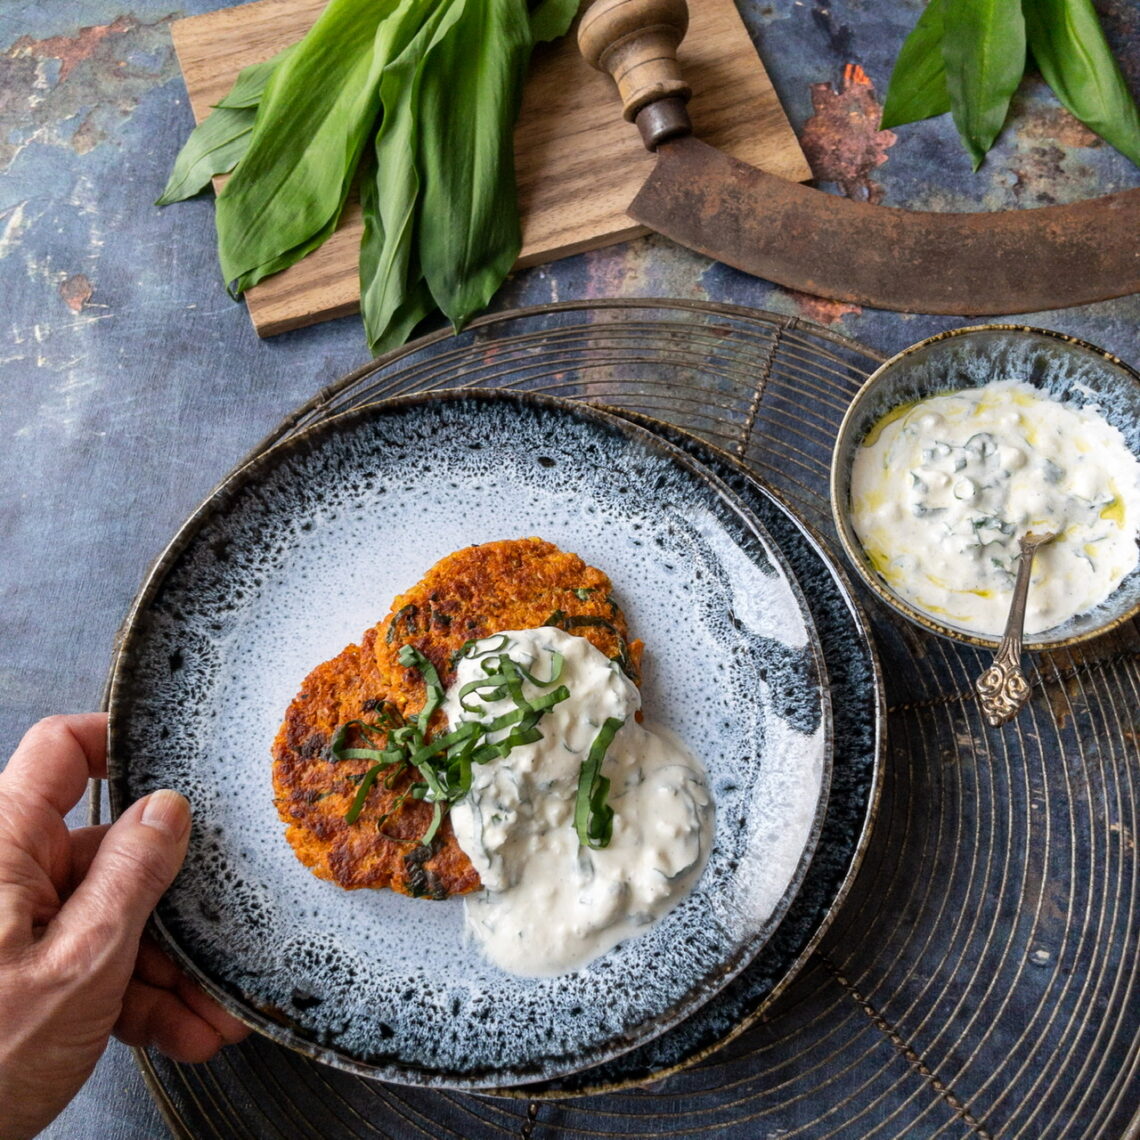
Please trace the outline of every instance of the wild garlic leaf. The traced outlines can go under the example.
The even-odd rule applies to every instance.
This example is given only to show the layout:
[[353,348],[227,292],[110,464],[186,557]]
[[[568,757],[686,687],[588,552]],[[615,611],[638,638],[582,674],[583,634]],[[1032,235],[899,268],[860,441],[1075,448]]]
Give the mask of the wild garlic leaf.
[[1136,164],[1140,166],[1140,113],[1109,47],[1091,0],[1023,0],[1029,46],[1039,70],[1062,104],[1079,120]]
[[1020,0],[944,0],[943,56],[952,115],[960,136],[971,156],[976,171],[1005,123],[1011,98],[1024,74],[1026,63],[1025,23]]
[[289,267],[321,245],[335,231],[351,188],[358,179],[366,226],[360,252],[361,302],[371,347],[375,353],[403,342],[417,323],[439,306],[458,328],[488,301],[514,263],[520,244],[513,166],[513,129],[533,43],[565,33],[579,0],[380,0],[330,0],[304,40],[246,70],[187,144],[160,202],[173,201],[200,190],[214,174],[234,171],[217,199],[218,254],[227,287],[235,297],[267,276]]
[[[339,213],[329,218],[324,225],[297,244],[271,257],[247,273],[227,281],[227,289],[231,296],[236,299],[264,278],[285,270],[317,249],[334,233],[339,223]],[[221,256],[220,242],[222,237],[219,230],[219,256]]]
[[436,309],[419,265],[416,242],[421,186],[416,164],[416,150],[420,124],[418,109],[420,83],[434,47],[454,24],[463,6],[450,0],[437,0],[419,29],[385,67],[380,80],[381,120],[373,145],[365,150],[359,179],[364,225],[360,254],[361,308],[370,349],[375,355],[404,342],[416,324]]
[[256,109],[260,102],[267,84],[277,66],[290,56],[296,47],[294,43],[270,58],[242,69],[229,92],[214,106],[220,108],[243,109]]
[[214,176],[230,172],[245,154],[256,114],[253,110],[217,108],[193,129],[177,156],[166,186],[155,204],[163,206],[192,197],[206,188]]
[[529,8],[528,16],[532,43],[549,41],[560,37],[566,33],[579,7],[580,0],[540,0]]
[[436,303],[457,330],[486,305],[514,263],[522,242],[515,187],[513,133],[532,42],[524,0],[455,0],[463,6],[455,22],[433,51],[431,67],[423,74],[419,104],[421,128],[417,149],[425,223],[419,229],[418,246],[422,268]]
[[901,48],[891,75],[880,121],[880,130],[944,114],[951,109],[942,50],[942,42],[944,31],[943,0],[930,0]]
[[162,206],[191,197],[206,188],[214,176],[231,172],[245,154],[256,115],[256,109],[269,79],[279,62],[291,52],[291,46],[266,61],[249,66],[240,72],[231,89],[210,114],[194,128],[178,155],[163,193],[155,204]]
[[216,215],[219,254],[224,280],[235,295],[309,253],[336,229],[361,153],[373,131],[379,110],[378,78],[386,61],[374,49],[379,27],[397,9],[420,5],[414,0],[331,0],[307,35],[271,75],[262,98],[247,153],[218,196]]
[[[383,236],[377,230],[362,237],[361,254],[361,306],[369,348],[373,355],[379,355],[403,345],[421,322],[438,311],[419,264],[414,245],[410,252],[404,276],[388,281],[374,274],[364,277],[369,262],[377,263],[382,255]],[[375,290],[384,290],[383,316],[375,316],[380,304],[371,302],[370,297]],[[375,195],[375,182],[370,192]],[[378,243],[379,248],[371,248]]]

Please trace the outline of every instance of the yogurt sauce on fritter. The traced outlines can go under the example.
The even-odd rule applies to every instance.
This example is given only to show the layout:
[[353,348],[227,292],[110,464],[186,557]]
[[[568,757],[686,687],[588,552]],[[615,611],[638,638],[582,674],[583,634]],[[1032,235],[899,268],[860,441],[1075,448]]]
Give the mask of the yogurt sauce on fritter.
[[889,414],[875,425],[855,454],[851,483],[852,522],[865,550],[884,581],[917,608],[966,630],[997,636],[1003,628],[1017,567],[1019,537],[1028,531],[1053,531],[1058,538],[1037,552],[1024,625],[1030,634],[1054,627],[1103,601],[1138,563],[1137,532],[1140,527],[1140,466],[1120,435],[1095,409],[1062,404],[1023,382],[1007,380],[931,398]]
[[[515,746],[506,757],[473,766],[470,791],[450,809],[455,835],[480,875],[485,890],[466,900],[467,928],[491,961],[513,974],[545,977],[575,970],[663,916],[689,891],[704,865],[711,841],[713,810],[702,766],[678,741],[636,723],[640,692],[618,667],[585,639],[550,627],[497,634],[481,642],[458,663],[457,678],[443,705],[452,729],[471,718],[488,723],[517,707],[510,698],[480,702],[478,713],[458,697],[463,686],[480,679],[482,649],[492,644],[538,679],[548,677],[561,654],[560,681],[571,694],[543,714],[540,741]],[[601,848],[582,844],[574,821],[581,772],[602,727],[610,718],[622,721],[605,753],[601,774],[611,781],[607,799],[614,812],[610,842]],[[525,680],[524,695],[539,695],[543,690]]]

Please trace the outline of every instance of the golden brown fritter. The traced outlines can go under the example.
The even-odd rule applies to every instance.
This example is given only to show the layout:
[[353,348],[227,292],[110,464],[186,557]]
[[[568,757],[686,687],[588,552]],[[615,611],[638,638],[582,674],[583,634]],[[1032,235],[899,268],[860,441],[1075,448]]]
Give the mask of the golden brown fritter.
[[[405,644],[413,645],[434,665],[445,688],[455,679],[454,656],[467,642],[505,630],[554,625],[583,636],[638,680],[642,644],[629,641],[625,618],[612,598],[607,575],[538,538],[494,542],[466,548],[442,559],[413,588],[397,597],[389,614],[356,643],[313,670],[290,705],[273,745],[273,778],[276,806],[286,826],[286,838],[302,862],[317,875],[350,889],[387,887],[417,897],[441,898],[478,889],[479,877],[456,841],[447,815],[429,847],[420,842],[431,822],[434,808],[407,793],[419,774],[407,768],[373,784],[354,823],[345,819],[371,760],[330,759],[329,748],[340,726],[359,720],[376,727],[370,731],[352,727],[345,741],[351,746],[382,748],[391,716],[414,717],[425,701],[425,686],[419,670],[399,664],[398,653]],[[432,730],[442,727],[442,713],[437,713]]]
[[[405,894],[440,898],[477,889],[479,877],[455,840],[447,818],[430,849],[419,842],[432,821],[433,807],[405,794],[417,776],[407,768],[392,781],[374,783],[358,818],[352,824],[345,820],[363,777],[372,764],[368,759],[331,760],[328,748],[340,726],[357,719],[374,723],[382,709],[386,693],[371,651],[377,632],[370,628],[361,640],[311,672],[289,707],[273,746],[273,781],[277,810],[287,826],[286,837],[299,859],[317,875],[349,889],[390,887]],[[350,733],[347,744],[372,748],[383,747],[383,736],[355,730]]]
[[587,639],[609,658],[619,658],[635,683],[639,678],[641,642],[629,643],[626,619],[613,599],[610,578],[578,557],[538,538],[496,541],[469,547],[442,558],[414,587],[396,598],[387,617],[379,625],[375,648],[377,671],[385,680],[389,697],[406,716],[422,707],[425,687],[417,669],[399,664],[398,654],[404,644],[414,645],[435,667],[446,688],[455,678],[453,656],[469,641],[487,637],[501,631],[554,625]]

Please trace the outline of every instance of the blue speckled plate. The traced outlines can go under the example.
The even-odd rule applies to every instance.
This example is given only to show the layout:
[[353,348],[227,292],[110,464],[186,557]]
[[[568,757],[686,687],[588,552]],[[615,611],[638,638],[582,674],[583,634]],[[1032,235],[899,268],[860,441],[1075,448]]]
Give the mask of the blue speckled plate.
[[[773,540],[734,492],[686,453],[637,426],[579,404],[506,393],[463,393],[394,401],[347,413],[273,449],[233,475],[188,522],[152,573],[127,621],[112,683],[110,791],[113,814],[157,786],[175,786],[191,797],[196,822],[185,868],[157,911],[157,931],[172,953],[235,1013],[274,1039],[339,1068],[389,1080],[461,1088],[490,1088],[553,1079],[608,1061],[664,1033],[709,1000],[747,966],[780,923],[803,880],[826,810],[831,758],[830,710],[819,643],[801,592]],[[698,886],[661,923],[573,974],[543,980],[511,977],[485,963],[462,938],[462,901],[426,902],[384,892],[348,892],[314,877],[294,858],[271,800],[269,746],[285,709],[308,670],[359,637],[439,557],[471,543],[536,533],[609,573],[633,631],[646,643],[646,719],[678,733],[705,763],[717,810],[714,847]]]

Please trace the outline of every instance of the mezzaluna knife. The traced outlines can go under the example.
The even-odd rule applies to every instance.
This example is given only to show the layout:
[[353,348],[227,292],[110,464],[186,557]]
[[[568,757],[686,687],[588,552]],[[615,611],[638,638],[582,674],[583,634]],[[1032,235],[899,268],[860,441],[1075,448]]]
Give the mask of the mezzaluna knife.
[[579,23],[578,46],[589,63],[615,77],[627,121],[636,122],[646,148],[657,153],[655,168],[627,210],[633,219],[683,245],[756,276],[820,297],[904,312],[965,315],[1013,314],[1077,305],[1140,292],[1140,188],[1072,204],[1010,211],[967,213],[920,212],[860,202],[785,180],[728,156],[694,137],[686,105],[690,91],[681,74],[675,53],[689,25],[685,0],[595,0]]

